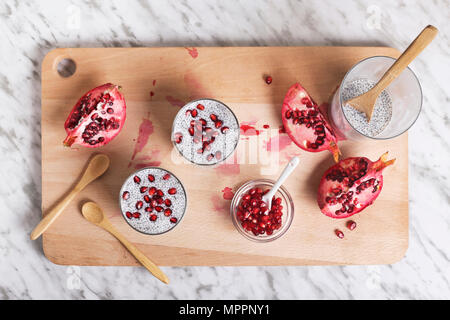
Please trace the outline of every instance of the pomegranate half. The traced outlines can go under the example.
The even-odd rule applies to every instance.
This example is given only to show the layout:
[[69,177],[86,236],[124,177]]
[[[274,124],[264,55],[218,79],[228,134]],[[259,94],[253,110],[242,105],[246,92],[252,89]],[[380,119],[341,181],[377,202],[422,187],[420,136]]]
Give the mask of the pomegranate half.
[[111,83],[107,83],[91,90],[81,97],[72,109],[64,125],[67,135],[64,141],[64,145],[69,147],[76,144],[91,148],[103,146],[110,142],[121,130],[124,124],[126,117],[126,104],[123,96],[120,91],[120,87]]
[[328,150],[332,153],[335,161],[338,162],[340,152],[337,145],[337,139],[331,128],[317,105],[302,86],[296,82],[288,91],[284,99],[282,110],[282,120],[286,132],[296,145],[305,151],[314,152],[318,152]]
[[388,166],[394,163],[395,159],[387,160],[387,151],[377,161],[373,162],[365,157],[353,157],[342,160],[327,170],[322,177],[320,183],[317,201],[322,213],[333,218],[347,218],[361,211],[373,203],[380,193],[383,185],[383,178],[382,171]]

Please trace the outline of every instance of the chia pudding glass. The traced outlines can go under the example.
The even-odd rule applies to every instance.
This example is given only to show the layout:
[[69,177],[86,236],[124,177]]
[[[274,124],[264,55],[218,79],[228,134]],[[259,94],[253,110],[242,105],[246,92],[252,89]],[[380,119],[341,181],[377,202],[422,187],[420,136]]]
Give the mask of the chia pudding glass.
[[192,163],[200,165],[213,165],[221,162],[228,158],[235,150],[239,140],[240,132],[239,123],[235,115],[228,106],[221,102],[213,99],[198,99],[190,102],[183,106],[177,114],[173,122],[171,138],[174,145],[181,155]]
[[187,202],[187,198],[185,190],[182,184],[177,177],[170,172],[164,169],[156,167],[146,167],[135,172],[126,179],[122,186],[119,197],[119,202],[123,217],[128,224],[135,230],[148,235],[156,235],[164,233],[172,229],[179,224],[186,211]]
[[364,114],[343,103],[366,92],[375,85],[397,59],[385,56],[373,56],[359,62],[348,71],[334,95],[329,110],[329,115],[332,127],[340,138],[353,140],[376,139],[390,139],[400,135],[409,129],[417,119],[422,107],[422,90],[419,82],[412,70],[408,67],[381,93],[377,100],[372,117],[368,124]]

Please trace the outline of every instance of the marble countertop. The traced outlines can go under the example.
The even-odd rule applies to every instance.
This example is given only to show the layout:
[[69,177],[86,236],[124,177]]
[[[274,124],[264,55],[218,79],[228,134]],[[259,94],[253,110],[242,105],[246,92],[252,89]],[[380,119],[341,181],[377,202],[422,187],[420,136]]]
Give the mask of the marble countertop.
[[[229,1],[99,1],[27,1],[7,0],[0,3],[0,98],[2,105],[0,120],[0,149],[2,153],[0,171],[0,204],[3,209],[0,227],[0,299],[225,299],[342,299],[355,298],[391,299],[450,298],[450,185],[449,176],[450,142],[450,110],[448,106],[450,97],[448,61],[450,50],[449,33],[450,4],[445,1],[341,1],[285,1],[281,0]],[[40,218],[41,190],[41,148],[40,143],[41,85],[40,70],[43,57],[54,47],[184,46],[264,46],[339,45],[390,46],[403,50],[420,30],[430,23],[441,29],[437,39],[412,65],[423,86],[424,108],[417,122],[409,132],[409,149],[410,231],[409,248],[404,259],[393,265],[371,266],[265,267],[163,267],[172,282],[170,286],[159,283],[142,267],[83,267],[54,265],[45,258],[40,241],[31,242],[28,235]]]

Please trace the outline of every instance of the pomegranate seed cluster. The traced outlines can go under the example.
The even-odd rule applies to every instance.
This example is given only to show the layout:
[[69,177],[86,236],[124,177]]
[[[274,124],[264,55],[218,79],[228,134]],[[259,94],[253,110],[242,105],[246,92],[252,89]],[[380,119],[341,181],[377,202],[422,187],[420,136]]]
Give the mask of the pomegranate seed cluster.
[[180,220],[184,214],[186,206],[186,197],[184,189],[178,179],[170,173],[163,169],[157,168],[144,168],[131,176],[127,179],[122,187],[120,195],[120,202],[122,213],[129,224],[135,229],[143,233],[150,234],[158,234],[163,233],[173,228]]
[[262,200],[262,196],[267,193],[270,189],[263,191],[259,186],[251,189],[243,195],[241,200],[238,206],[236,215],[244,230],[251,232],[256,236],[265,235],[271,235],[282,226],[282,217],[283,213],[282,198],[273,196],[272,200],[272,204],[270,209],[268,208],[266,203]]
[[215,164],[224,160],[234,151],[237,145],[239,137],[239,125],[237,120],[232,111],[225,105],[218,101],[207,99],[202,99],[191,102],[187,104],[180,110],[175,118],[172,131],[172,140],[180,153],[188,160],[196,164],[209,165]]
[[314,104],[309,98],[305,97],[300,101],[309,109],[301,110],[296,109],[294,110],[287,110],[284,115],[286,119],[292,119],[292,123],[295,125],[302,125],[306,127],[314,130],[313,132],[316,137],[314,142],[306,141],[305,147],[312,149],[317,149],[325,143],[326,134],[325,129],[325,121],[323,117],[319,111],[318,106]]

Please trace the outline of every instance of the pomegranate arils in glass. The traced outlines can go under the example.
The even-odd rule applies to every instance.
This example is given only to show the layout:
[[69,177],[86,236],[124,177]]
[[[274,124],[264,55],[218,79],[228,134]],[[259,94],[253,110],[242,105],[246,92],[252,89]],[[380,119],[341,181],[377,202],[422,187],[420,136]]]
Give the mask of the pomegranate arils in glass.
[[143,198],[146,203],[150,203],[151,200],[149,196],[147,195],[146,194]]
[[225,134],[229,131],[229,127],[225,126],[224,125],[221,129],[221,133]]
[[141,180],[138,176],[134,176],[134,178],[133,179],[135,183],[140,184]]
[[124,200],[128,200],[130,196],[130,193],[128,191],[124,191],[122,195],[122,197]]
[[150,205],[148,208],[147,206],[144,210],[149,213],[153,211],[153,209]]
[[127,218],[131,219],[132,217],[132,213],[128,211],[126,213]]
[[220,129],[218,128],[222,127],[223,123],[223,121],[219,120],[218,119],[215,123],[215,128]]
[[198,104],[197,107],[197,109],[202,110],[204,110],[205,109],[204,105],[200,104]]
[[280,197],[273,197],[272,206],[269,211],[266,203],[262,201],[263,190],[260,188],[252,188],[245,194],[243,196],[237,210],[237,217],[245,231],[251,232],[256,236],[264,234],[270,235],[281,227],[283,211],[282,213],[283,206],[281,205],[282,201]]
[[157,206],[153,208],[158,212],[159,212],[163,211],[163,207],[159,206]]
[[341,239],[345,238],[344,237],[344,233],[340,230],[336,229],[335,232],[336,236]]
[[170,188],[168,191],[169,194],[172,195],[176,194],[177,192],[176,188]]
[[174,141],[178,144],[180,144],[182,141],[183,135],[179,132],[178,132],[174,134]]
[[140,191],[141,193],[145,193],[147,191],[148,187],[145,186],[141,186],[143,187],[140,187]]
[[138,209],[138,210],[142,208],[143,206],[143,202],[141,201],[137,201],[136,204],[136,209]]
[[172,214],[172,210],[170,208],[166,208],[164,211],[164,215],[166,216],[170,216]]
[[167,207],[170,207],[172,205],[172,201],[170,199],[166,199],[165,198],[164,203]]
[[170,178],[170,174],[166,173],[168,174],[166,174],[163,176],[163,180],[168,180]]
[[351,220],[347,222],[347,227],[349,230],[353,230],[355,229],[357,225],[356,222],[355,222]]
[[158,217],[157,216],[156,214],[151,214],[150,217],[151,222],[152,221],[156,221]]
[[210,117],[210,119],[214,122],[215,122],[219,119],[218,118],[215,114],[211,114]]
[[149,174],[148,176],[148,180],[151,182],[154,182],[155,180],[155,179],[154,175]]
[[179,220],[175,217],[171,217],[173,218],[170,218],[170,222],[173,223],[175,223]]
[[149,190],[149,192],[148,192],[150,196],[152,196],[156,193],[157,189],[154,187],[150,187]]
[[133,212],[133,218],[137,218],[136,219],[140,218],[141,214],[139,212],[135,212],[134,214]]
[[191,110],[191,116],[193,117],[197,117],[198,113],[199,112],[195,109]]

